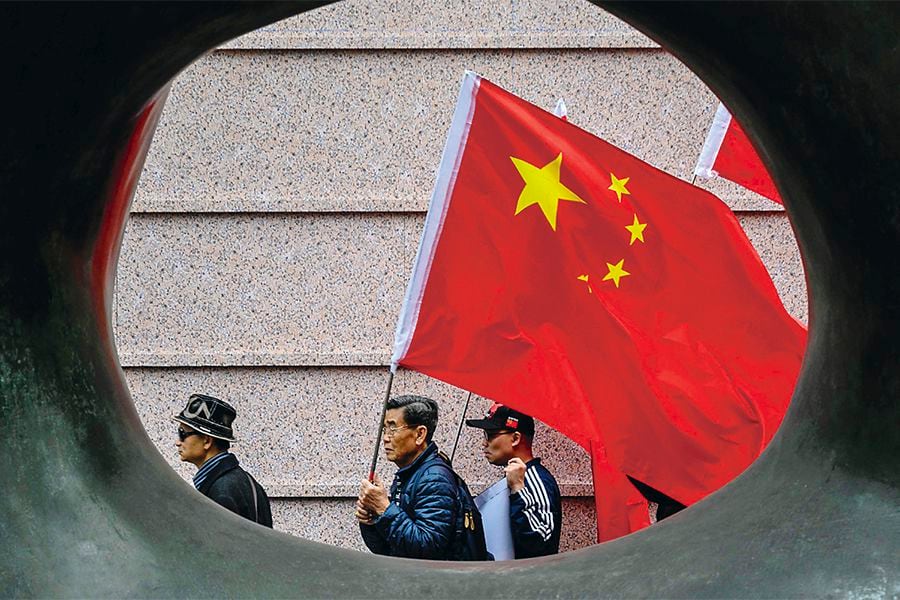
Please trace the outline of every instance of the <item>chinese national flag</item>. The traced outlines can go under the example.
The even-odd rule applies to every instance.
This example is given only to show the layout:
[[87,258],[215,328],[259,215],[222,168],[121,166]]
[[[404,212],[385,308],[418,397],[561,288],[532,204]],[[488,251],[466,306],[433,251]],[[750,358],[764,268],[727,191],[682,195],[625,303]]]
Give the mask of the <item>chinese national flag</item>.
[[695,172],[698,176],[709,178],[719,176],[734,182],[779,204],[783,203],[774,183],[750,141],[737,121],[722,104],[719,104],[711,127],[701,152]]
[[716,197],[660,171],[579,128],[511,94],[472,73],[467,72],[441,165],[421,245],[397,333],[393,362],[529,413],[582,445],[592,455],[600,540],[611,539],[647,525],[646,504],[624,476],[629,475],[688,505],[733,479],[759,455],[783,419],[805,348],[805,329],[784,310],[767,272],[730,210]]

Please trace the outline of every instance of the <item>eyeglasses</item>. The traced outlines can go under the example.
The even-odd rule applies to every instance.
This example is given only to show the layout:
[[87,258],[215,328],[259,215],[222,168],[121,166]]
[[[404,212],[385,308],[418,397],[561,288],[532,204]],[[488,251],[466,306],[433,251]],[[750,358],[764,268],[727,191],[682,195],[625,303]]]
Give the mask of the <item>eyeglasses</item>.
[[505,434],[514,433],[513,431],[507,430],[495,430],[491,431],[487,430],[482,430],[486,441],[490,441],[501,435]]
[[201,432],[193,431],[186,431],[178,427],[177,432],[178,439],[183,442],[184,440],[193,435],[199,435]]
[[391,425],[390,427],[384,426],[382,428],[382,433],[385,438],[393,438],[396,433],[401,430],[405,429],[409,429],[412,427],[409,425],[397,426]]

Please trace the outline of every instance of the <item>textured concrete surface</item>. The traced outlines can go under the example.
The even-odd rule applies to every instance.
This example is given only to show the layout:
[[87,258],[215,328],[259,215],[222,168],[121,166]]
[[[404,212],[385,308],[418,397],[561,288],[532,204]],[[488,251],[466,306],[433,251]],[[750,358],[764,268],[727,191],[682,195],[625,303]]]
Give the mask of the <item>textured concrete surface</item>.
[[[149,434],[165,459],[185,477],[192,475],[194,466],[180,463],[175,448],[176,425],[170,418],[182,408],[189,394],[196,392],[215,394],[232,401],[239,415],[234,426],[238,441],[232,449],[272,495],[282,497],[306,496],[329,497],[355,495],[360,481],[367,472],[386,379],[387,368],[364,367],[242,368],[128,368],[125,373],[136,405]],[[590,464],[586,453],[568,439],[541,425],[536,433],[535,451],[555,474],[566,495],[581,496],[592,494]],[[400,371],[394,381],[394,393],[420,393],[437,399],[441,409],[435,442],[450,454],[467,393],[461,390],[412,372]],[[464,428],[454,464],[474,489],[480,490],[500,478],[501,471],[484,461],[480,453],[481,432]],[[469,418],[480,417],[491,403],[474,396],[469,409]],[[393,465],[381,459],[379,472],[386,478],[393,477]]]
[[[197,63],[175,80],[135,200],[134,210],[159,212],[404,211],[427,209],[434,177],[464,70],[469,68],[550,111],[560,96],[566,99],[571,121],[673,175],[689,180],[718,101],[688,69],[663,50],[640,50],[527,50],[263,52],[217,52]],[[711,188],[735,209],[767,210],[778,206],[736,186],[714,182]]]
[[[152,366],[257,365],[377,365],[389,362],[395,326],[424,219],[423,213],[297,213],[293,214],[134,215],[129,223],[119,270],[116,302],[118,351],[123,364]],[[741,221],[771,273],[788,309],[798,318],[806,318],[805,290],[797,251],[784,214],[742,214]]]
[[[136,405],[150,437],[177,472],[188,480],[194,469],[178,463],[171,420],[191,392],[205,392],[232,400],[238,408],[236,453],[276,499],[273,508],[276,528],[314,540],[360,549],[361,545],[350,512],[360,477],[367,471],[395,325],[463,70],[471,69],[549,110],[561,95],[568,103],[570,120],[675,176],[689,179],[718,101],[689,70],[639,33],[586,2],[540,0],[392,2],[373,7],[359,0],[349,0],[271,25],[232,42],[191,66],[175,80],[138,188],[121,255],[114,308],[117,347]],[[801,321],[807,318],[806,289],[796,245],[781,207],[733,184],[718,180],[697,182],[731,205],[764,261],[788,310]],[[595,530],[589,460],[582,450],[560,435],[541,428],[537,446],[567,495],[563,547],[570,550],[592,543]],[[439,399],[443,410],[436,441],[449,451],[466,393],[415,374],[400,372],[394,393],[423,393]],[[479,436],[464,432],[455,464],[476,491],[500,477],[477,453]],[[476,398],[469,414],[482,413],[488,402]],[[382,459],[379,470],[389,479],[393,468]]]
[[394,325],[416,250],[422,221],[420,216],[408,214],[305,214],[137,215],[130,222],[119,270],[117,308],[119,353],[125,364],[201,365],[206,364],[339,364],[383,364],[392,349]]
[[476,0],[434,1],[400,0],[377,5],[361,0],[346,0],[271,25],[225,44],[226,48],[258,49],[263,48],[317,49],[350,48],[491,48],[502,47],[525,48],[554,47],[653,47],[655,43],[622,22],[584,0],[549,2],[545,0],[503,0],[480,2]]
[[808,320],[807,289],[798,248],[786,214],[782,213],[739,213],[738,218],[749,239],[756,249],[767,269],[786,308],[790,314],[805,324]]

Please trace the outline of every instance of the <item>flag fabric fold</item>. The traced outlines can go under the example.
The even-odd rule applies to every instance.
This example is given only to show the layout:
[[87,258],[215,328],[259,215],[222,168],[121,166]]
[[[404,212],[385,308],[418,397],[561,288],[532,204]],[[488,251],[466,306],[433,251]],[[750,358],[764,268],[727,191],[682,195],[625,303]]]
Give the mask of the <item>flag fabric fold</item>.
[[779,204],[784,204],[768,172],[744,131],[721,102],[717,108],[715,115],[694,171],[697,176],[707,178],[724,177]]
[[766,270],[730,210],[714,196],[662,172],[585,131],[467,71],[437,179],[416,264],[397,329],[392,364],[415,370],[530,414],[574,440],[592,455],[600,540],[612,539],[647,525],[646,505],[624,475],[629,475],[688,505],[733,479],[757,457],[780,423],[796,378],[805,345],[805,329],[785,311]]

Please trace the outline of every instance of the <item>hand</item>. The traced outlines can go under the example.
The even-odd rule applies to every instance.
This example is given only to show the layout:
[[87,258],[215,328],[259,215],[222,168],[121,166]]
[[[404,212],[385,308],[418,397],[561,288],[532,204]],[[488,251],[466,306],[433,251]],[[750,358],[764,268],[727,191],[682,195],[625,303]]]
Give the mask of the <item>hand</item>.
[[512,458],[504,469],[509,489],[514,493],[519,491],[524,488],[526,467],[525,463],[519,458]]
[[366,509],[362,505],[359,499],[356,504],[356,508],[355,515],[356,519],[362,524],[368,525],[372,525],[374,520],[374,516]]
[[367,479],[362,481],[358,502],[359,506],[373,516],[381,515],[390,505],[387,492],[384,487],[377,473],[374,477],[374,481],[370,483]]

